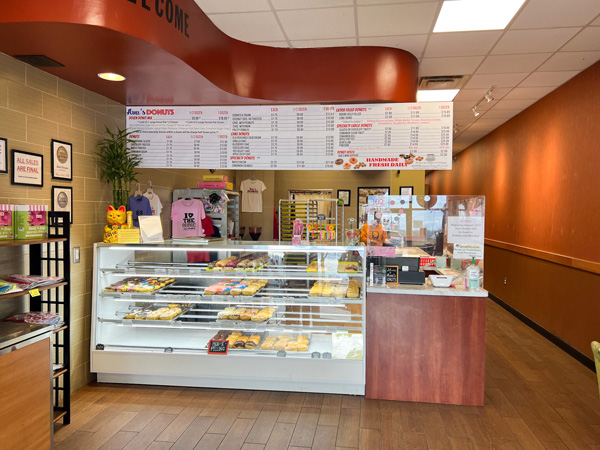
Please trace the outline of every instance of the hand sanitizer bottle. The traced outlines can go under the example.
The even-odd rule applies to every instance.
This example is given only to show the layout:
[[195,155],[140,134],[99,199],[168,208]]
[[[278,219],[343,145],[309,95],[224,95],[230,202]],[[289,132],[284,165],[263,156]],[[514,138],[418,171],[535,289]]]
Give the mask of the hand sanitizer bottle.
[[467,291],[477,291],[479,288],[479,268],[476,263],[474,256],[472,259],[471,265],[467,267],[466,271]]

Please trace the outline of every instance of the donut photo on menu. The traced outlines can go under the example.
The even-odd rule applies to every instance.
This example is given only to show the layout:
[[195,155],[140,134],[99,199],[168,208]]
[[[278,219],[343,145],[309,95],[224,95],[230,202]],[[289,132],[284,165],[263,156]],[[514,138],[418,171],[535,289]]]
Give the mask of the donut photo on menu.
[[343,165],[343,169],[350,169],[352,165],[350,163],[346,163]]
[[343,164],[344,160],[341,158],[339,158],[335,160],[335,164],[338,165],[339,165]]
[[350,164],[356,164],[358,161],[359,160],[355,157],[351,157],[349,160]]

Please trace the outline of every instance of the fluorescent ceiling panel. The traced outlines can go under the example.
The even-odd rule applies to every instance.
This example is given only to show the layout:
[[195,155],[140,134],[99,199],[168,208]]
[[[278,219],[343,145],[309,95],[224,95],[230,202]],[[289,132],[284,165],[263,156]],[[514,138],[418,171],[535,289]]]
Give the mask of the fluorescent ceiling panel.
[[438,90],[418,90],[417,95],[417,102],[423,102],[446,101],[452,101],[459,91],[459,89],[446,89],[444,90],[440,89]]
[[505,28],[519,10],[525,0],[446,0],[443,4],[433,31],[434,33],[443,32],[473,31],[480,30],[501,30]]

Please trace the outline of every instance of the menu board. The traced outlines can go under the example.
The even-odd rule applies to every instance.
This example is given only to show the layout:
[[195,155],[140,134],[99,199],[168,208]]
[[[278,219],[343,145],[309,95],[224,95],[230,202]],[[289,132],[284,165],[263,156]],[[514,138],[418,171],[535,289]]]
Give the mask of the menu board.
[[371,104],[357,105],[296,105],[209,107],[127,107],[127,128],[133,130],[131,152],[142,159],[141,168],[182,168],[304,170],[419,170],[452,169],[452,102]]

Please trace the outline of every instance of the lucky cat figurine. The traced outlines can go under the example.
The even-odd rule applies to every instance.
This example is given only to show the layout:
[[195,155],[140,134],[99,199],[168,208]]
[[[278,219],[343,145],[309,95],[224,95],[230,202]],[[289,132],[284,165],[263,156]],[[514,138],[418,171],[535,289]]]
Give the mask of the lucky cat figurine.
[[127,214],[124,205],[116,209],[110,204],[107,209],[106,218],[108,224],[104,228],[104,232],[103,241],[106,243],[117,243],[117,230],[122,229],[127,229],[132,227],[127,223]]

